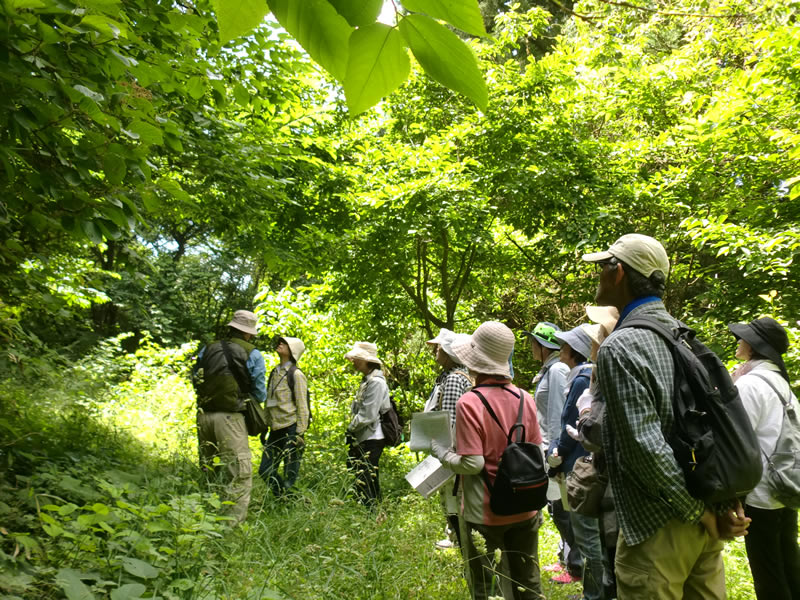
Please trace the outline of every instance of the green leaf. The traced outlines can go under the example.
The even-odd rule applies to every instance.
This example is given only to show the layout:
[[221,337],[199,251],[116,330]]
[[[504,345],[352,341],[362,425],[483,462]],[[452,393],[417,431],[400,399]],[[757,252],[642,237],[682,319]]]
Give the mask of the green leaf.
[[163,143],[163,137],[161,129],[149,123],[142,121],[135,121],[128,125],[126,133],[131,132],[138,136],[139,141],[146,145],[159,145]]
[[349,57],[345,79],[343,83],[348,107],[351,113],[358,114],[368,109],[399,86],[407,78],[410,67],[410,61],[401,36],[396,29],[383,24],[377,23],[355,30],[350,37]]
[[487,36],[480,9],[476,0],[403,0],[402,5],[410,11],[423,13],[433,18],[440,19],[467,33],[477,36]]
[[117,154],[116,154],[107,151],[103,157],[103,167],[107,180],[114,185],[119,185],[123,182],[126,172],[126,166],[125,159]]
[[78,573],[72,569],[60,569],[57,574],[56,578],[56,582],[63,590],[68,600],[93,600],[94,596],[89,589],[81,580]]
[[196,100],[202,98],[205,93],[205,83],[203,78],[199,77],[192,77],[187,83],[186,89],[190,96]]
[[406,17],[399,23],[399,28],[409,45],[415,57],[428,75],[438,82],[452,90],[463,94],[472,100],[480,109],[485,109],[488,103],[488,94],[485,82],[479,69],[475,55],[455,34],[442,25],[426,16],[414,14]]
[[141,560],[129,557],[122,558],[123,569],[132,575],[147,579],[156,578],[159,574],[159,570],[151,564]]
[[188,193],[184,191],[178,182],[174,180],[165,178],[161,178],[156,182],[159,187],[177,199],[183,201],[188,201],[190,198]]
[[326,0],[270,0],[269,4],[276,19],[324,69],[340,82],[344,80],[347,67],[347,54],[350,36],[353,30],[342,16]]
[[80,25],[86,26],[96,30],[101,34],[101,38],[117,39],[121,37],[126,38],[127,34],[126,28],[123,24],[104,15],[91,14],[86,16],[81,20]]
[[110,596],[111,600],[135,600],[141,597],[146,592],[146,588],[144,585],[137,583],[123,585],[111,592]]
[[94,222],[90,221],[81,221],[81,228],[87,237],[94,243],[99,244],[103,242],[104,238],[103,234],[101,230]]
[[225,44],[234,39],[247,34],[260,25],[269,10],[266,0],[212,0],[219,28],[220,43]]
[[352,27],[363,27],[371,24],[375,22],[381,11],[383,4],[383,0],[329,0],[339,14],[343,16]]
[[103,95],[92,90],[82,85],[77,85],[77,84],[72,87],[85,96],[97,102],[102,102],[104,99]]

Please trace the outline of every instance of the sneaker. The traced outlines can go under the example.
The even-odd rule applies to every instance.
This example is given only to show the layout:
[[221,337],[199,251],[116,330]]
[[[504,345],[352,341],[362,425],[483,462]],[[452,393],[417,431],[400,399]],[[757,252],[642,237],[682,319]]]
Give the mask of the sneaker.
[[552,581],[559,584],[566,584],[577,583],[581,581],[581,577],[575,577],[567,572],[566,571],[562,573],[551,578],[551,582]]
[[545,566],[542,570],[546,572],[560,573],[564,570],[564,566],[560,563],[557,562],[550,565]]
[[435,547],[439,549],[447,549],[452,548],[454,544],[453,543],[450,539],[446,538],[435,543]]

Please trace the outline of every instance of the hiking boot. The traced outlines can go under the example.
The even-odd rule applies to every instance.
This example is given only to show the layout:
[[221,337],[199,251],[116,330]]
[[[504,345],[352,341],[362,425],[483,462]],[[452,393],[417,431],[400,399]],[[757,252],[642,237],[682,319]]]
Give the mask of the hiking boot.
[[559,584],[566,584],[577,583],[581,581],[581,577],[576,577],[565,571],[551,578],[551,582],[552,581]]
[[445,538],[435,543],[435,547],[439,549],[448,549],[453,547],[454,545],[452,541],[448,538]]

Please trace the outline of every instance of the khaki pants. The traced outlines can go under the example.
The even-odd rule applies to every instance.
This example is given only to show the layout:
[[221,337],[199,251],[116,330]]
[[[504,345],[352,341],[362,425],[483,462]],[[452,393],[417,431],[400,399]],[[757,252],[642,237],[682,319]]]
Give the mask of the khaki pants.
[[725,600],[726,594],[722,554],[723,544],[722,540],[712,540],[702,525],[671,520],[644,542],[633,546],[626,545],[621,531],[618,538],[615,563],[618,595],[619,600]]
[[[229,508],[229,515],[234,518],[234,525],[241,523],[246,518],[252,487],[252,473],[251,454],[243,413],[207,412],[197,411],[197,427],[201,468],[207,473],[210,482],[225,486],[223,493],[224,499],[234,503]],[[219,457],[219,464],[214,464],[214,457]]]

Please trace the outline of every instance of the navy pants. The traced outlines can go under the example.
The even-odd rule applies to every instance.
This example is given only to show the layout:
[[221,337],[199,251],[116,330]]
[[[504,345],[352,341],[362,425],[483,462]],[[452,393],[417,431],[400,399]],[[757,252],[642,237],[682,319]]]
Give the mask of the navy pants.
[[[300,464],[303,447],[298,447],[296,429],[296,423],[282,429],[270,431],[268,438],[261,437],[264,448],[258,473],[276,496],[281,496],[291,489],[295,484],[299,474]],[[283,464],[284,474],[280,475],[280,469]]]

